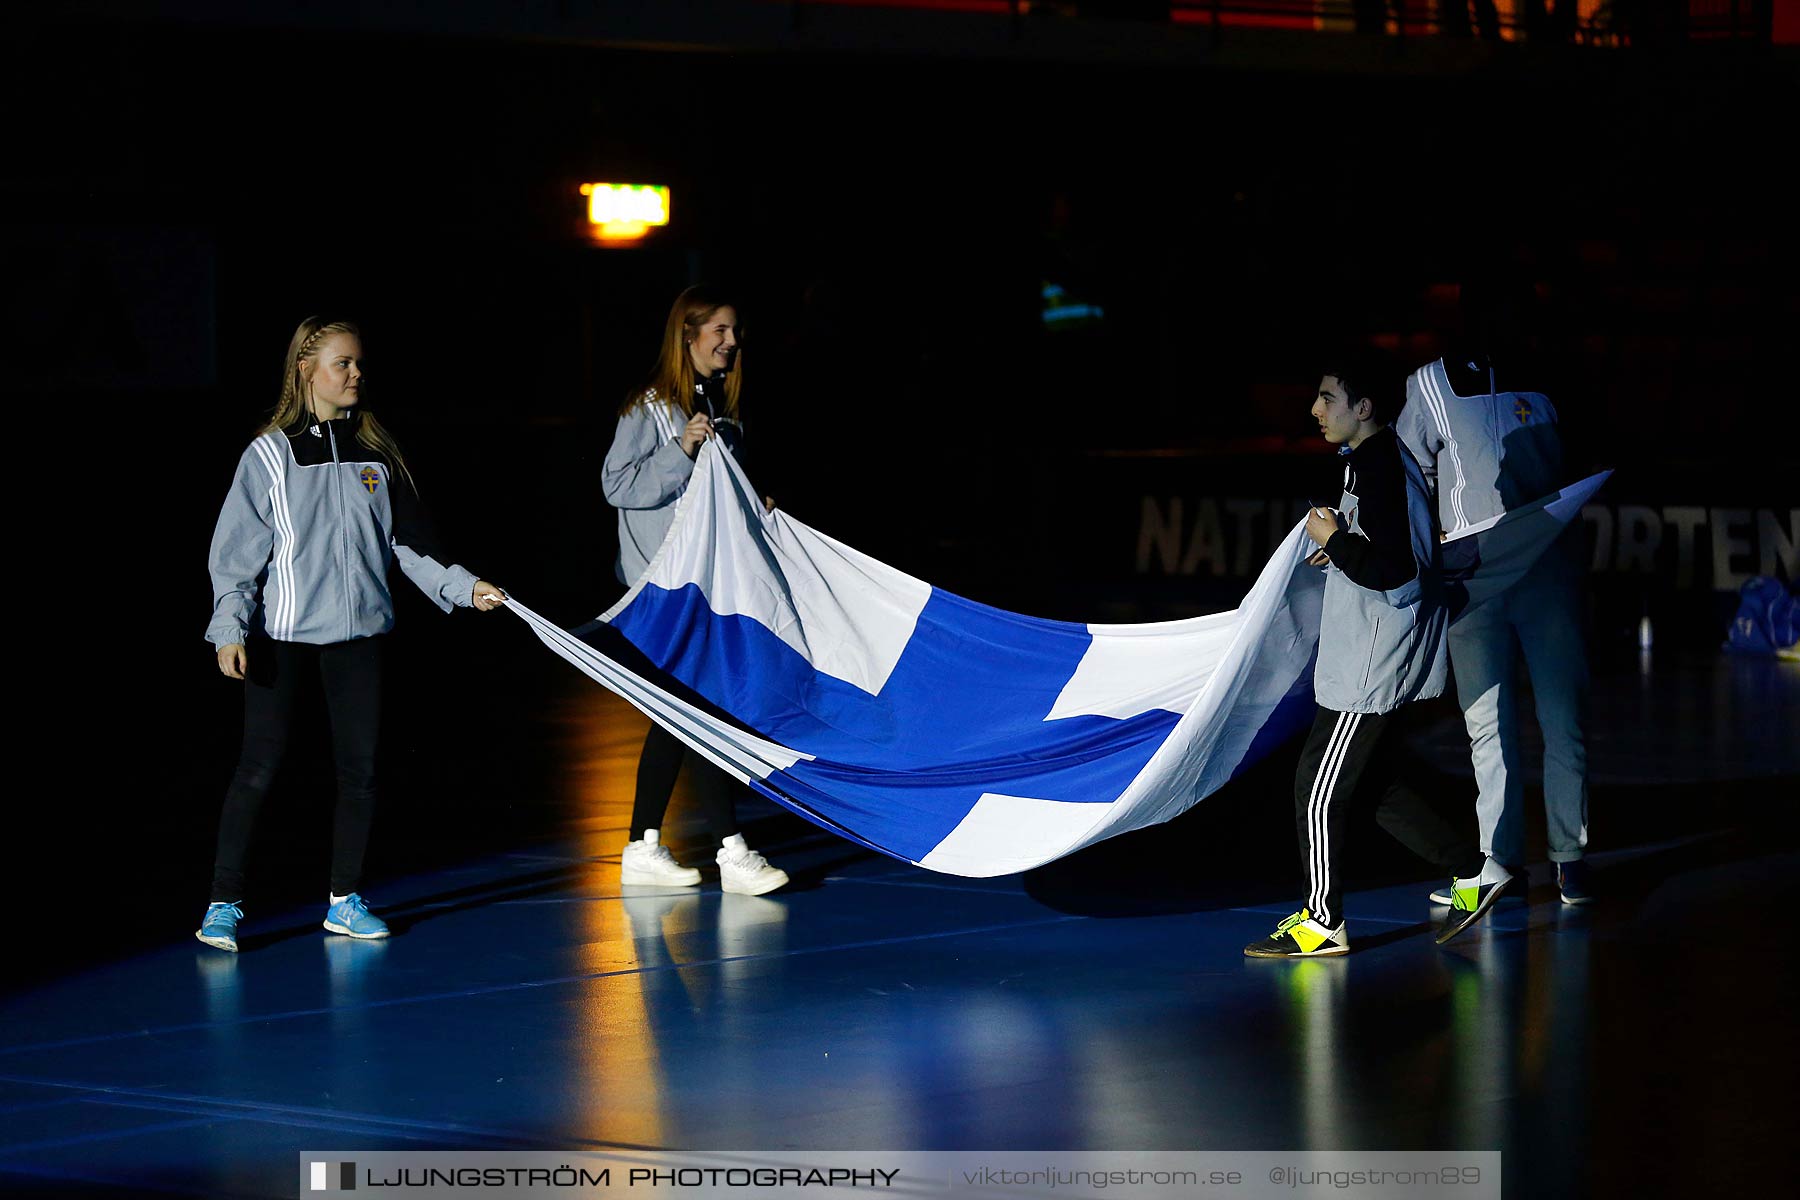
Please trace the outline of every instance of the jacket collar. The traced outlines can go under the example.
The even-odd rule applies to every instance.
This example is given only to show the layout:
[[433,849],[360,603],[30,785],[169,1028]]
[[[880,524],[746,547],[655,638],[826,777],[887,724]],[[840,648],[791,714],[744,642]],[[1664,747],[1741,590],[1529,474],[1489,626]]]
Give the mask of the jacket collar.
[[1382,439],[1394,437],[1392,424],[1388,424],[1366,438],[1358,446],[1353,449],[1346,443],[1340,449],[1340,454],[1347,456],[1356,456],[1366,448],[1376,446]]
[[711,377],[703,377],[696,374],[695,381],[696,391],[715,415],[724,410],[725,400],[725,372],[716,372]]
[[312,422],[300,427],[297,432],[290,432],[291,437],[310,436],[325,439],[335,436],[340,441],[354,436],[360,424],[358,412],[352,411],[328,422]]

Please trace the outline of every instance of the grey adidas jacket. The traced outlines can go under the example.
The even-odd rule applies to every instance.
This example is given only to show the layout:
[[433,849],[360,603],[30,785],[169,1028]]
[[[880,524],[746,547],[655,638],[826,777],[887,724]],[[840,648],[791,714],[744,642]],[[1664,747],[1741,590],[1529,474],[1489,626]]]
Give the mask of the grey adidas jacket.
[[618,510],[618,553],[614,571],[621,583],[631,584],[644,574],[672,524],[676,504],[692,474],[694,463],[680,446],[680,434],[687,420],[679,408],[660,398],[652,390],[618,419],[615,435],[602,467],[602,486],[606,501]]
[[1536,392],[1495,391],[1491,370],[1488,393],[1466,396],[1456,395],[1441,358],[1415,371],[1406,383],[1406,402],[1393,428],[1423,470],[1428,485],[1435,490],[1440,527],[1450,535],[1550,494],[1565,483],[1563,453],[1556,412],[1548,398]]
[[390,564],[397,559],[403,572],[443,610],[472,606],[475,575],[458,565],[444,565],[434,554],[429,524],[408,482],[394,478],[387,461],[355,440],[355,414],[289,434],[277,431],[258,436],[242,454],[216,526],[209,558],[215,609],[205,637],[216,646],[243,643],[252,631],[281,641],[328,644],[386,633],[393,626],[393,602],[387,579]]
[[[659,397],[651,388],[620,418],[602,469],[602,486],[606,501],[618,510],[618,553],[614,572],[621,583],[631,584],[644,574],[672,524],[677,501],[685,490],[695,464],[681,448],[680,436],[689,418],[675,405]],[[715,428],[727,449],[741,456],[741,441],[737,424],[717,418],[713,403],[704,388],[696,388],[695,408],[715,417]]]
[[[1448,620],[1438,576],[1438,539],[1423,471],[1390,429],[1383,429],[1343,456],[1345,475],[1340,510],[1352,515],[1350,531],[1335,533],[1325,548],[1330,556],[1313,684],[1319,705],[1338,712],[1385,713],[1410,702],[1442,695],[1447,679],[1446,635]],[[1388,563],[1386,571],[1376,570],[1377,557]]]

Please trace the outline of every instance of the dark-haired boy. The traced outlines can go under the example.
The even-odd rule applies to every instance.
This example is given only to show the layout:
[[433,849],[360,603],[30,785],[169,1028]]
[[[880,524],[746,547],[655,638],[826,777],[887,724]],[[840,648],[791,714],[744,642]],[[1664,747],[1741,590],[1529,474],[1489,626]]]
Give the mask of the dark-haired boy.
[[1246,956],[1292,958],[1342,955],[1350,949],[1342,914],[1341,862],[1350,800],[1362,782],[1379,791],[1375,819],[1404,845],[1452,875],[1454,907],[1437,941],[1445,942],[1487,912],[1511,878],[1404,784],[1382,746],[1395,714],[1404,704],[1441,695],[1447,680],[1445,637],[1448,617],[1436,580],[1437,536],[1430,498],[1419,466],[1381,419],[1368,375],[1342,368],[1323,376],[1311,412],[1326,440],[1340,447],[1343,464],[1342,512],[1316,507],[1308,514],[1307,533],[1322,549],[1313,559],[1328,569],[1314,682],[1318,712],[1301,758],[1295,782],[1296,824],[1309,887],[1306,904],[1266,938],[1244,948]]

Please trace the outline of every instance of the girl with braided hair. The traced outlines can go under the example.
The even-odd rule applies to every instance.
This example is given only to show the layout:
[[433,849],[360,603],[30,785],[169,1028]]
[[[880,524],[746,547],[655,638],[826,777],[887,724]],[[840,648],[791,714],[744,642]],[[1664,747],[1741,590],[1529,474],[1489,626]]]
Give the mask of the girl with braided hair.
[[355,325],[314,316],[302,322],[289,342],[281,401],[240,459],[215,530],[209,557],[215,608],[205,637],[215,646],[219,671],[244,685],[244,729],[241,754],[221,810],[211,898],[197,939],[235,953],[244,892],[244,864],[256,817],[283,758],[301,685],[309,676],[320,679],[329,712],[338,786],[326,931],[363,939],[388,937],[387,925],[370,913],[359,892],[374,803],[384,636],[394,624],[387,569],[396,558],[403,572],[445,612],[456,606],[491,612],[505,602],[504,592],[437,553],[408,466],[390,434],[361,402],[364,381],[360,335]]
[[[741,426],[738,419],[742,374],[737,310],[724,294],[700,284],[680,293],[669,312],[656,369],[648,385],[626,398],[603,468],[603,488],[607,501],[618,510],[619,555],[615,569],[620,583],[630,584],[644,574],[668,531],[702,443],[717,436],[733,454],[741,454]],[[784,886],[790,878],[745,843],[732,811],[733,780],[654,722],[641,749],[630,834],[620,862],[623,885],[695,886],[702,880],[699,870],[678,864],[658,833],[677,776],[686,760],[693,792],[719,848],[715,856],[723,891],[755,896]]]

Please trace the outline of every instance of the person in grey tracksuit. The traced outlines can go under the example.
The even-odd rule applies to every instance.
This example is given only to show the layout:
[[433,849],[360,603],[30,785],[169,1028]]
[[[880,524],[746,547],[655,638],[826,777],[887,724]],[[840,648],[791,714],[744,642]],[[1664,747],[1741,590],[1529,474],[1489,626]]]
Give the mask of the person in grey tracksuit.
[[649,388],[620,416],[602,468],[602,487],[606,500],[617,510],[618,556],[615,561],[615,577],[627,586],[644,574],[672,524],[676,506],[693,471],[696,448],[706,437],[717,436],[736,454],[743,452],[738,423],[726,419],[722,383],[709,378],[700,380],[695,389],[694,416],[706,418],[698,424],[678,406]]
[[197,938],[210,945],[235,952],[245,890],[245,863],[257,817],[284,758],[297,705],[310,679],[319,681],[328,707],[338,782],[326,930],[359,938],[384,938],[389,930],[360,899],[363,870],[375,803],[383,643],[395,620],[387,573],[394,562],[440,609],[499,607],[504,594],[441,555],[399,449],[373,415],[361,407],[361,338],[354,325],[312,318],[301,324],[289,346],[287,383],[275,414],[240,456],[215,527],[209,557],[214,609],[206,631],[222,674],[244,685],[243,746],[220,813],[210,903]]
[[[1545,747],[1543,772],[1548,848],[1565,901],[1580,904],[1589,895],[1581,865],[1588,840],[1588,796],[1584,726],[1589,681],[1574,531],[1567,533],[1508,592],[1464,612],[1450,631],[1449,648],[1478,786],[1477,814],[1483,851],[1515,870],[1524,862],[1522,780],[1516,707],[1515,658],[1523,651]],[[1555,492],[1567,480],[1557,410],[1543,393],[1502,387],[1485,352],[1463,352],[1422,366],[1407,381],[1405,405],[1394,426],[1435,491],[1438,518],[1447,537]]]
[[[724,295],[703,284],[683,290],[672,306],[652,381],[624,404],[601,471],[605,499],[617,510],[618,552],[614,572],[629,587],[643,577],[667,535],[694,468],[694,459],[704,442],[717,438],[727,451],[742,458],[742,428],[737,419],[737,397],[742,378],[736,307]],[[621,882],[628,885],[696,886],[701,872],[678,863],[661,837],[661,826],[678,775],[687,764],[691,789],[718,849],[715,853],[723,891],[758,895],[786,885],[789,876],[747,845],[733,812],[734,780],[653,721],[640,753],[629,835],[621,856]]]
[[473,606],[477,577],[461,566],[440,562],[431,528],[409,478],[397,477],[386,457],[355,441],[360,415],[353,412],[335,419],[261,434],[242,452],[216,524],[209,557],[215,605],[205,638],[217,647],[247,644],[252,635],[286,643],[329,645],[382,636],[394,627],[393,599],[386,578],[393,563],[442,611]]
[[[1445,631],[1448,615],[1438,577],[1436,532],[1422,471],[1376,414],[1377,397],[1368,378],[1343,369],[1324,376],[1312,411],[1326,440],[1341,446],[1343,481],[1339,512],[1315,507],[1307,519],[1307,532],[1321,548],[1310,561],[1327,571],[1313,684],[1318,710],[1295,776],[1296,831],[1309,888],[1306,906],[1281,923],[1270,937],[1245,947],[1250,957],[1309,957],[1349,952],[1342,911],[1342,863],[1349,806],[1359,787],[1376,798],[1376,820],[1398,840],[1457,880],[1478,880],[1486,866],[1478,849],[1405,783],[1388,745],[1394,717],[1405,704],[1441,695],[1446,685]],[[1447,938],[1486,910],[1474,894],[1464,916],[1447,927]]]

